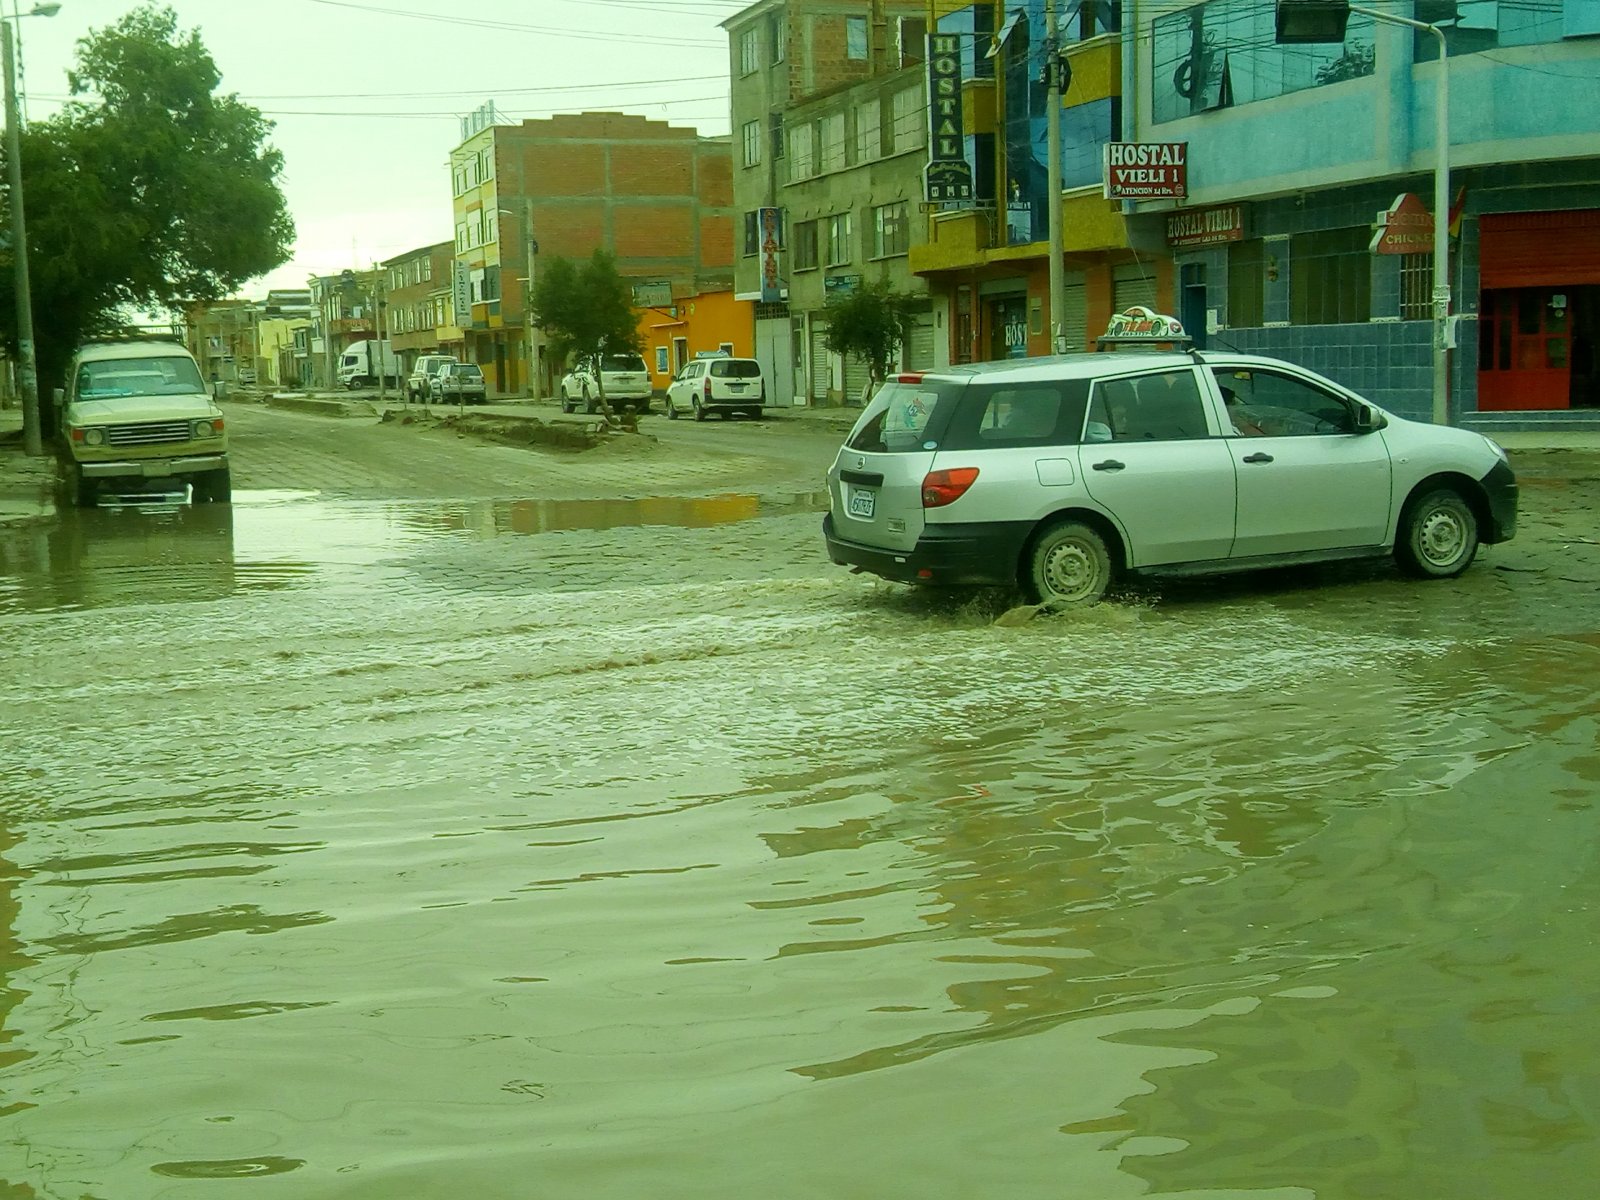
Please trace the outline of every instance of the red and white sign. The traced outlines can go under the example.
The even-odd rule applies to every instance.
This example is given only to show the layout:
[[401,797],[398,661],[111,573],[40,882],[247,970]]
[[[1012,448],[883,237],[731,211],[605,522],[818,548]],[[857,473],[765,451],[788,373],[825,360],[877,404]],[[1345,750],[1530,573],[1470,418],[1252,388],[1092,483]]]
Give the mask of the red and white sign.
[[1186,153],[1188,143],[1132,143],[1112,142],[1104,145],[1104,196],[1109,199],[1181,199],[1187,196]]
[[1388,210],[1381,214],[1369,248],[1373,253],[1392,255],[1429,253],[1432,248],[1435,230],[1433,216],[1415,193],[1406,193],[1396,197]]
[[1225,243],[1242,240],[1244,235],[1244,211],[1242,205],[1236,204],[1203,209],[1187,209],[1169,213],[1166,220],[1166,236],[1169,247],[1191,247]]

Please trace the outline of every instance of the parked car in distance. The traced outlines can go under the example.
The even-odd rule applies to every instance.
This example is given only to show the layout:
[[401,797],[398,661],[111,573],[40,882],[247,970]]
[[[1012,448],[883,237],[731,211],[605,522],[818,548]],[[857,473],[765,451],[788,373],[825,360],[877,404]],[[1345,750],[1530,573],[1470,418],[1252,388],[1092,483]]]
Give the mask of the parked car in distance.
[[[1282,360],[1231,353],[1169,350],[1086,354],[975,364],[891,377],[859,417],[827,475],[831,501],[823,532],[831,561],[892,580],[918,584],[1018,587],[1032,600],[1068,606],[1097,602],[1125,571],[1188,575],[1391,555],[1404,573],[1423,578],[1450,578],[1467,569],[1480,545],[1508,541],[1515,531],[1519,490],[1503,449],[1481,433],[1401,419],[1326,378]],[[1147,339],[1172,344],[1183,336],[1178,322],[1144,312],[1168,337]]]
[[478,364],[452,361],[446,364],[433,376],[430,384],[432,397],[440,402],[473,403],[482,404],[486,402],[486,381]]
[[725,419],[735,412],[742,412],[753,418],[761,417],[765,401],[765,385],[761,364],[754,358],[719,357],[696,358],[686,364],[670,384],[666,396],[666,415],[672,420],[684,413],[691,413],[696,420],[704,420],[710,413],[720,413]]
[[60,410],[57,455],[64,489],[74,505],[95,506],[104,493],[131,494],[170,493],[192,486],[195,503],[231,501],[231,479],[225,421],[191,353],[180,344],[159,341],[89,342],[77,352],[67,372],[67,386],[53,393]]
[[420,355],[413,365],[405,383],[407,399],[412,402],[421,402],[429,398],[431,381],[436,374],[448,364],[456,361],[452,356],[440,354]]
[[560,380],[559,393],[563,412],[573,412],[581,405],[586,413],[598,412],[600,385],[603,381],[606,400],[613,407],[631,406],[638,412],[647,412],[653,392],[649,370],[643,358],[637,353],[587,355],[578,359],[570,371]]

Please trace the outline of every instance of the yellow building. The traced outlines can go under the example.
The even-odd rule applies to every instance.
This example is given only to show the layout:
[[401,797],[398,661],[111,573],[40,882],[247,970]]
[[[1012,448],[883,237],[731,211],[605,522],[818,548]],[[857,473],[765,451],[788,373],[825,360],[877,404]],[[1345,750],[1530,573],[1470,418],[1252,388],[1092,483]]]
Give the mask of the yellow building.
[[[681,297],[653,307],[640,307],[639,330],[644,357],[651,370],[652,387],[661,394],[684,364],[701,354],[720,351],[734,357],[754,357],[752,307],[749,301],[739,301],[731,290]],[[637,294],[642,301],[669,297],[651,297],[642,290]]]

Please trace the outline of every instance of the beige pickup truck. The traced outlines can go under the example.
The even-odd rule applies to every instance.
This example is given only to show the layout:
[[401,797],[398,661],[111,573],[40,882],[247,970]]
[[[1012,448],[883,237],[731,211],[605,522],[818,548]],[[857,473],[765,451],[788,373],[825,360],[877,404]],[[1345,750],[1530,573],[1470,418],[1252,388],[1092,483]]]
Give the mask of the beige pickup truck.
[[58,453],[65,490],[74,503],[84,507],[96,505],[103,495],[173,493],[191,484],[195,503],[229,503],[232,495],[225,420],[189,351],[173,341],[90,342],[77,353],[68,372],[67,387],[54,393],[60,412]]

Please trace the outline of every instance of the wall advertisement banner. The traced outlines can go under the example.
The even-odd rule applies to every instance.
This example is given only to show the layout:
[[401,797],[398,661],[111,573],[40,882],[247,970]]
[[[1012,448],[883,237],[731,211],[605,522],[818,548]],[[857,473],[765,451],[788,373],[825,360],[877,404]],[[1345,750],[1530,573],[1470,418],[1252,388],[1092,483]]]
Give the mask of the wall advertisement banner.
[[782,237],[782,210],[775,207],[766,207],[758,210],[759,242],[761,269],[761,303],[774,303],[782,299],[782,281],[780,273],[780,257]]

